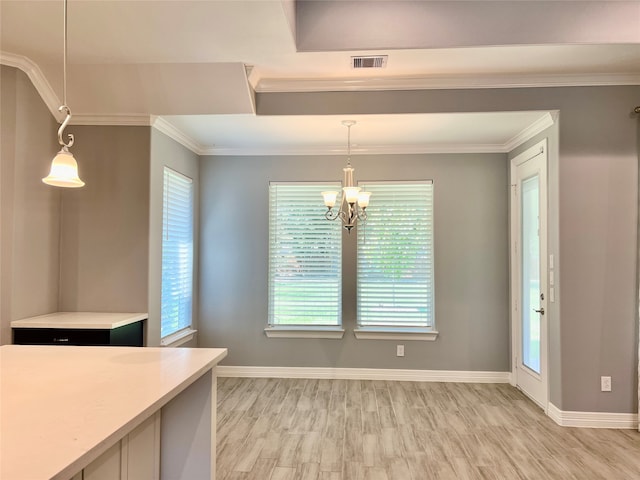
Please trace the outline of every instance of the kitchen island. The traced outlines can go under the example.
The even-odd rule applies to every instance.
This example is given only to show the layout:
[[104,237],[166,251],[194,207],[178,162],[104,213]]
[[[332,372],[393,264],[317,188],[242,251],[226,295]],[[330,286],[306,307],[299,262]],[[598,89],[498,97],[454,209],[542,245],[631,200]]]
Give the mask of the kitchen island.
[[48,314],[11,321],[14,344],[38,345],[79,345],[86,346],[101,345],[124,346],[143,346],[143,323],[148,317],[148,313],[69,312],[57,312]]
[[228,354],[226,349],[47,346],[7,345],[0,347],[0,477],[4,480],[68,480],[72,478],[138,480],[135,472],[144,472],[145,478],[182,479],[215,479],[216,364]]

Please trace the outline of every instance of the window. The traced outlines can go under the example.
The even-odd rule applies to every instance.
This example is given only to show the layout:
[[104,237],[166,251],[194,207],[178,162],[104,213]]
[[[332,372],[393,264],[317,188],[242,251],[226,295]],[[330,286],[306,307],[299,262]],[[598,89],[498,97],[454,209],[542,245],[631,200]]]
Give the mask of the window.
[[359,331],[381,331],[434,332],[433,278],[433,182],[423,182],[372,182],[359,184],[363,189],[372,192],[367,221],[359,225],[357,231],[358,254],[357,265],[357,306]]
[[163,338],[177,334],[182,331],[190,330],[192,323],[193,260],[194,206],[193,183],[191,179],[165,166],[164,171],[163,206],[161,308],[161,337]]
[[281,336],[272,333],[277,330],[306,329],[341,326],[342,292],[342,240],[341,225],[339,221],[327,221],[324,216],[325,207],[320,192],[327,190],[339,190],[339,184],[325,183],[271,183],[269,189],[269,327],[266,331],[269,336]]

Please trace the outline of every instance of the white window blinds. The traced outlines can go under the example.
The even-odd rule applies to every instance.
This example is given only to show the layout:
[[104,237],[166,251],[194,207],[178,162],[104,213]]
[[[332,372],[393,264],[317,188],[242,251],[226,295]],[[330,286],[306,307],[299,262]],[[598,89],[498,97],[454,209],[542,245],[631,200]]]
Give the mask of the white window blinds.
[[433,182],[375,182],[359,184],[363,189],[372,193],[370,204],[367,210],[368,220],[358,226],[357,295],[358,324],[362,327],[434,327],[433,282]]
[[192,323],[193,252],[193,224],[194,210],[193,183],[191,179],[165,166],[164,171],[163,206],[162,262],[161,309],[161,338],[190,327]]
[[325,208],[321,194],[322,190],[340,190],[340,183],[271,183],[269,189],[269,324],[273,326],[282,325],[336,326],[341,324],[342,246],[340,221],[327,221],[324,216]]

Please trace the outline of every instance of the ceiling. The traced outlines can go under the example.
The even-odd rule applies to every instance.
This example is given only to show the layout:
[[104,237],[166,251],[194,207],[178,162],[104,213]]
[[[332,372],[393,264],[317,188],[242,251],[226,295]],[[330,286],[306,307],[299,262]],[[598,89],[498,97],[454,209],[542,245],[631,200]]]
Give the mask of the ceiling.
[[357,122],[351,129],[351,139],[352,153],[397,153],[464,152],[508,152],[525,139],[553,124],[552,116],[547,112],[501,112],[497,113],[461,113],[381,115],[351,115],[347,117],[333,115],[311,116],[265,116],[243,115],[175,116],[164,117],[181,131],[188,131],[199,144],[210,146],[201,154],[236,155],[345,154],[347,147],[347,128],[342,124],[342,120],[353,120]]
[[[344,145],[345,133],[338,117],[281,117],[256,115],[253,92],[382,89],[487,87],[549,85],[640,84],[640,1],[413,1],[395,0],[355,1],[309,0],[133,1],[69,0],[69,63],[68,102],[78,123],[134,123],[134,118],[160,116],[194,150],[232,153],[328,152]],[[418,151],[465,149],[473,145],[497,151],[540,123],[545,112],[497,114],[415,115],[362,117],[352,131],[362,151],[409,148]],[[62,0],[0,0],[0,59],[45,80],[35,82],[52,110],[61,97],[62,33]],[[350,57],[367,54],[388,54],[388,65],[382,69],[351,69]]]

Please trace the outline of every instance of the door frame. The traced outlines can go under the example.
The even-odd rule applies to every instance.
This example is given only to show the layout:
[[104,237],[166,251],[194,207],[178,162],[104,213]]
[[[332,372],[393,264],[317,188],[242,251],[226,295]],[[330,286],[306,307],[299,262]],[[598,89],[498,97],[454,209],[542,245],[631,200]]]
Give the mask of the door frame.
[[549,322],[548,261],[548,165],[548,148],[546,138],[527,149],[515,157],[510,162],[510,200],[509,204],[510,216],[510,297],[511,306],[510,313],[511,341],[511,369],[510,382],[511,386],[517,386],[517,372],[520,335],[520,318],[517,305],[520,289],[520,264],[516,247],[516,240],[519,236],[519,205],[517,188],[517,167],[542,154],[545,154],[545,178],[543,179],[545,186],[546,221],[545,238],[540,239],[545,245],[545,254],[543,259],[541,255],[541,270],[540,275],[547,279],[545,290],[540,292],[545,294],[545,318],[541,319],[545,324],[546,329],[541,327],[541,334],[545,334],[544,350],[541,347],[541,364],[546,370],[544,377],[546,381],[543,385],[544,391],[543,400],[544,404],[540,405],[535,399],[531,400],[538,404],[547,414],[550,400],[549,387]]

